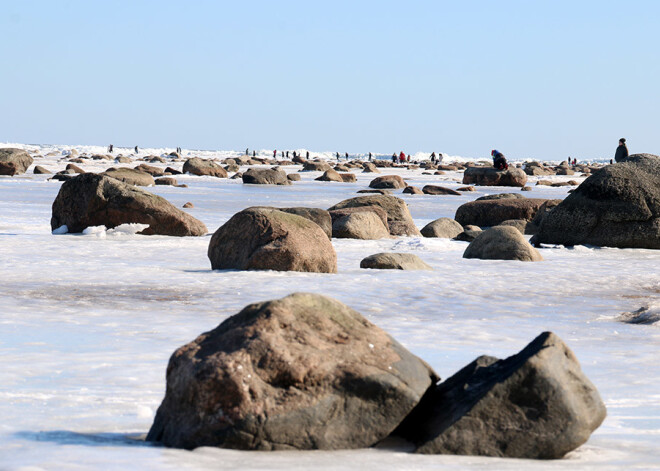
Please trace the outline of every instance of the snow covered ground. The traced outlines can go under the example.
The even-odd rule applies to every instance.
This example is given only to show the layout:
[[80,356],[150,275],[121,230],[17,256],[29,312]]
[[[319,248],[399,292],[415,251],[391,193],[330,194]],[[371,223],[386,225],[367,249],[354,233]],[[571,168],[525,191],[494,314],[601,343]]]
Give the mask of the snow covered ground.
[[[210,237],[186,238],[135,235],[130,231],[91,230],[85,235],[52,235],[50,229],[51,205],[62,183],[48,180],[49,175],[33,175],[31,167],[25,175],[0,179],[0,470],[74,469],[482,469],[641,469],[660,468],[660,364],[657,360],[660,326],[624,324],[617,317],[646,306],[652,314],[660,312],[660,252],[649,250],[550,247],[541,250],[544,262],[532,263],[462,259],[467,242],[409,237],[375,241],[332,240],[338,255],[339,274],[211,271],[206,252]],[[586,374],[598,388],[606,404],[609,416],[588,442],[563,460],[538,462],[477,457],[418,456],[398,450],[378,449],[327,452],[244,452],[208,448],[186,451],[151,446],[140,440],[148,430],[164,394],[166,362],[173,351],[252,302],[278,298],[299,290],[330,295],[359,311],[432,365],[444,379],[482,353],[502,357],[516,353],[542,331],[553,330],[574,350]],[[180,175],[175,178],[189,188],[149,187],[178,207],[189,201],[196,206],[188,211],[214,231],[236,212],[251,205],[328,207],[364,189],[375,175],[357,173],[357,183],[314,182],[319,172],[303,172],[302,181],[286,187],[244,185],[238,180]],[[403,195],[419,228],[438,217],[453,217],[457,206],[485,194],[519,191],[511,188],[478,187],[478,191],[460,196]],[[435,269],[431,272],[361,270],[359,260],[379,251],[414,252]],[[401,169],[383,172],[401,175],[417,187],[431,182],[456,188],[461,175],[452,171],[439,177]],[[528,197],[563,198],[571,187],[534,186],[536,178],[530,177]],[[34,162],[54,171],[62,170],[61,148],[23,146],[43,153],[59,152]],[[96,172],[116,163],[90,160],[80,166]],[[210,152],[202,157],[236,155],[229,152]],[[102,152],[106,149],[75,147],[82,152]],[[541,177],[556,180],[584,179],[572,177]],[[301,167],[284,167],[289,173]]]

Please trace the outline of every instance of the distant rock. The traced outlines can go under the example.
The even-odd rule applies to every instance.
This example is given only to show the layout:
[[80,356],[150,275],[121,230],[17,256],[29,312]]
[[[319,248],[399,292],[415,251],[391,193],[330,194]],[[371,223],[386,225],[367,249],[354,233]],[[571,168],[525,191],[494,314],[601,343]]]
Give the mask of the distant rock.
[[391,236],[406,235],[417,236],[421,235],[419,231],[415,226],[407,206],[404,201],[397,197],[385,195],[373,195],[371,196],[361,196],[345,200],[329,208],[329,211],[346,208],[364,206],[378,206],[385,210],[388,216],[388,224]]
[[334,220],[332,226],[332,236],[336,238],[345,238],[371,240],[386,238],[390,238],[389,229],[375,212],[367,211],[355,212],[346,214]]
[[532,243],[560,244],[569,246],[581,244],[625,248],[637,248],[660,249],[660,157],[649,154],[637,154],[630,156],[623,162],[607,166],[595,172],[580,185],[557,206],[548,212],[541,221],[537,234],[532,239]]
[[472,242],[483,232],[482,229],[477,226],[466,226],[462,232],[452,239],[458,241]]
[[244,184],[260,184],[283,185],[290,185],[291,183],[287,178],[286,174],[282,169],[254,168],[250,168],[242,174],[242,180]]
[[376,178],[372,180],[369,184],[369,188],[380,189],[398,189],[405,188],[407,185],[403,179],[403,178],[398,175],[385,175]]
[[547,200],[538,198],[506,198],[504,199],[497,199],[472,201],[464,204],[459,207],[456,212],[455,219],[462,225],[476,225],[482,227],[488,227],[495,226],[506,220],[515,219],[520,219],[531,220],[539,209]]
[[72,170],[77,174],[85,173],[87,172],[83,169],[72,163],[68,163],[65,169],[68,170]]
[[213,269],[264,270],[337,273],[337,259],[335,251],[324,230],[317,224],[303,217],[272,208],[254,207],[238,212],[214,233],[209,245],[208,254]]
[[362,194],[372,194],[387,195],[391,195],[392,191],[391,190],[381,189],[364,189],[362,190],[358,190],[357,193]]
[[179,186],[177,180],[171,177],[162,177],[154,180],[156,185]]
[[428,365],[358,313],[336,300],[315,294],[298,293],[279,299],[250,305],[215,328],[174,352],[168,365],[166,394],[146,439],[172,447],[191,449],[202,446],[257,450],[325,450],[370,447],[389,435],[414,407],[430,385],[437,381],[437,376]]
[[168,166],[168,167],[165,168],[164,172],[173,175],[178,175],[182,174],[182,172],[173,168]]
[[155,181],[153,177],[147,173],[129,168],[122,167],[118,168],[110,168],[101,174],[120,181],[126,183],[138,186],[148,186],[155,185]]
[[33,162],[33,158],[29,154],[29,153],[23,150],[15,148],[0,148],[0,175],[8,175],[12,176],[22,174],[24,174]]
[[507,199],[525,199],[525,196],[521,195],[518,193],[501,193],[499,194],[485,195],[476,199],[476,201],[496,200]]
[[290,181],[301,181],[301,177],[299,174],[295,173],[291,173],[287,174],[287,179]]
[[127,164],[132,162],[132,159],[126,156],[119,156],[114,159],[114,161],[117,163]]
[[357,181],[356,175],[352,173],[341,173],[339,174],[342,180],[342,182],[349,183],[353,183]]
[[163,198],[131,185],[103,175],[84,173],[64,182],[52,206],[51,229],[56,229],[65,224],[71,233],[78,233],[91,226],[104,226],[111,228],[127,223],[139,223],[150,225],[141,234],[150,235],[155,234],[177,236],[201,236],[208,232],[206,226],[200,221],[173,206]]
[[338,182],[343,182],[341,175],[336,171],[335,170],[330,168],[330,169],[326,170],[321,176],[316,178],[315,180],[319,181]]
[[540,253],[533,247],[529,244],[519,230],[510,226],[496,226],[484,231],[475,238],[466,249],[462,258],[474,259],[499,260],[538,261],[542,261],[543,259]]
[[33,173],[36,174],[49,174],[53,173],[49,170],[41,166],[38,165],[34,167]]
[[407,194],[412,194],[417,195],[424,194],[424,192],[420,189],[418,187],[412,186],[408,186],[403,189],[402,193]]
[[523,187],[527,180],[527,176],[523,170],[511,167],[507,170],[497,170],[491,167],[469,167],[464,171],[463,184],[471,185],[492,186],[506,186]]
[[374,163],[370,162],[364,162],[362,165],[364,174],[365,173],[380,173],[380,172]]
[[224,167],[227,172],[230,173],[235,173],[240,171],[240,166],[236,164],[229,164]]
[[596,388],[583,373],[575,355],[560,338],[550,332],[544,332],[519,353],[504,360],[486,356],[480,357],[440,384],[431,386],[420,403],[394,433],[416,444],[416,453],[474,455],[535,459],[558,459],[586,442],[594,430],[600,426],[606,415],[606,408]]
[[360,268],[369,269],[387,269],[410,270],[432,270],[432,267],[427,264],[416,255],[408,253],[378,253],[364,258],[360,263]]
[[464,232],[464,228],[456,221],[450,218],[442,217],[431,222],[422,228],[421,233],[424,237],[435,238],[454,238],[463,232]]
[[326,162],[316,161],[305,161],[302,171],[317,171],[324,172],[333,168]]
[[465,187],[460,187],[455,191],[464,192],[475,192],[476,190],[474,186],[463,186]]
[[228,174],[226,170],[217,163],[211,160],[207,160],[198,158],[189,158],[183,165],[183,173],[189,173],[193,175],[204,176],[212,176],[220,178],[227,178]]
[[164,176],[165,172],[161,168],[153,166],[148,165],[143,163],[135,167],[134,169],[148,174],[154,177],[157,177]]
[[422,189],[422,193],[430,195],[461,195],[461,193],[452,189],[440,186],[432,185],[425,185]]
[[191,202],[186,202],[183,206],[183,208],[190,209],[190,208],[194,208],[194,204]]

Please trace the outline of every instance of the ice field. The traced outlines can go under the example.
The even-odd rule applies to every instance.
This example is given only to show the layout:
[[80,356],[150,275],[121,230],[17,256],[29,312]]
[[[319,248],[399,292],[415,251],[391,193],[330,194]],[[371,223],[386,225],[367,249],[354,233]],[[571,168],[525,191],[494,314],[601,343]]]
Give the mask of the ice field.
[[[211,234],[239,210],[255,205],[329,207],[365,188],[376,175],[356,172],[357,183],[316,182],[320,172],[301,172],[302,181],[286,186],[243,185],[241,181],[184,175],[174,177],[189,188],[158,186],[147,188],[180,208],[189,200],[195,207],[186,211],[206,224],[211,233],[204,237],[141,236],[128,228],[116,231],[91,230],[86,234],[51,235],[51,206],[62,182],[47,180],[50,175],[34,175],[31,167],[26,174],[0,179],[0,470],[185,469],[266,469],[270,470],[361,469],[643,469],[660,468],[660,324],[623,324],[620,315],[646,307],[649,318],[660,317],[660,251],[562,246],[541,248],[543,263],[462,259],[467,242],[406,236],[374,241],[333,239],[338,258],[338,274],[212,271],[206,253]],[[463,456],[418,456],[396,448],[338,451],[288,452],[249,452],[208,448],[186,451],[153,446],[143,441],[164,394],[166,364],[173,351],[253,302],[279,298],[296,291],[314,292],[334,297],[366,316],[427,362],[445,379],[482,353],[504,358],[517,352],[544,330],[554,331],[574,350],[588,378],[595,384],[607,406],[608,418],[585,445],[557,461],[530,461]],[[520,191],[516,188],[477,187],[477,191],[459,196],[397,195],[406,201],[418,228],[439,217],[453,217],[458,206],[486,194]],[[433,271],[360,270],[360,259],[382,251],[413,252],[433,267]],[[460,186],[461,172],[422,176],[423,170],[381,169],[381,175],[398,174],[417,187],[432,183],[455,188]],[[59,152],[34,161],[54,172],[65,168],[61,147],[22,146],[42,153]],[[538,177],[529,177],[527,197],[564,198],[571,187],[534,186]],[[100,171],[117,163],[89,160],[79,165],[88,171]],[[230,157],[233,152],[195,152],[202,157]],[[542,179],[583,181],[584,177],[555,176]],[[105,152],[104,148],[75,147],[81,152]],[[164,149],[145,149],[139,155],[160,154]],[[298,172],[301,166],[285,166],[286,173]],[[181,167],[181,162],[151,165]]]

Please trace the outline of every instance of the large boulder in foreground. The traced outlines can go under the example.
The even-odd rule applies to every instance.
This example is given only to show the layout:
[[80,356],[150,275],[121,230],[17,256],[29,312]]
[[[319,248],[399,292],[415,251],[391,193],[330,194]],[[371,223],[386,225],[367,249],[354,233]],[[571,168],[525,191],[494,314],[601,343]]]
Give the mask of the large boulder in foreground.
[[213,234],[208,249],[208,255],[213,269],[264,270],[337,273],[337,258],[335,250],[323,229],[317,224],[301,216],[266,207],[252,207],[235,214]]
[[291,183],[287,178],[286,174],[282,169],[260,168],[261,169],[254,168],[250,168],[242,174],[242,180],[244,184],[260,184],[283,185],[290,185]]
[[193,175],[204,176],[212,176],[220,178],[227,178],[229,173],[220,165],[212,160],[197,158],[189,158],[184,164],[182,169],[183,173],[189,173]]
[[510,198],[479,200],[469,202],[462,205],[457,209],[455,216],[455,220],[464,226],[469,225],[476,225],[480,227],[489,227],[496,226],[507,220],[516,219],[532,220],[542,205],[549,200],[538,198],[526,198]]
[[481,233],[472,241],[463,254],[463,258],[471,258],[495,260],[543,261],[543,259],[539,252],[533,247],[526,240],[519,230],[511,226],[497,226],[486,230]]
[[380,206],[387,214],[387,220],[390,234],[397,236],[402,235],[417,236],[421,235],[419,231],[414,224],[406,203],[401,199],[394,196],[384,195],[372,195],[368,196],[363,196],[347,199],[328,209],[332,215],[332,210],[365,206]]
[[544,332],[519,353],[504,360],[482,356],[439,385],[431,387],[420,403],[395,433],[417,444],[417,453],[475,455],[536,459],[557,459],[586,442],[592,433],[603,421],[606,415],[606,408],[596,388],[582,372],[576,356],[562,340],[551,332]]
[[121,167],[123,168],[110,168],[101,174],[128,184],[139,186],[150,186],[155,185],[155,181],[152,175],[136,169],[127,168]]
[[562,202],[544,215],[536,234],[532,239],[532,243],[560,244],[569,246],[581,244],[626,248],[639,248],[660,249],[660,157],[649,154],[637,154],[628,157],[625,161],[604,167],[591,175]]
[[527,181],[527,176],[522,169],[511,167],[506,170],[500,170],[490,167],[470,167],[465,170],[462,183],[469,185],[492,186],[503,186],[524,187]]
[[424,237],[435,238],[448,238],[452,239],[462,233],[465,229],[458,222],[450,218],[440,218],[431,222],[422,228],[421,233]]
[[0,175],[9,175],[11,176],[25,173],[26,171],[33,162],[33,158],[25,150],[14,148],[0,148]]
[[128,223],[148,224],[150,226],[140,233],[145,235],[198,236],[204,235],[209,231],[202,222],[175,207],[163,198],[129,184],[101,175],[86,172],[66,181],[62,185],[52,207],[51,229],[55,230],[65,224],[71,233],[78,233],[91,226],[104,226],[111,228]]
[[175,351],[168,364],[166,394],[147,437],[148,441],[160,442],[167,446],[191,449],[202,446],[260,450],[333,449],[369,447],[389,435],[414,407],[427,389],[438,378],[429,366],[357,312],[337,301],[320,295],[297,293],[280,299],[250,305],[215,328]]
[[386,269],[409,270],[432,270],[432,267],[424,262],[421,258],[414,254],[406,253],[377,253],[364,258],[360,263],[360,268],[369,269]]

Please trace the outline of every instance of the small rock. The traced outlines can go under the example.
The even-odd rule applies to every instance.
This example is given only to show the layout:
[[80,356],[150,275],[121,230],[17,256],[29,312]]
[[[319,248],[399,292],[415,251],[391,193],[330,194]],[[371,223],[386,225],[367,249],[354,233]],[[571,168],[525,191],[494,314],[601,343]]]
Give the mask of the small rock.
[[432,270],[432,267],[427,264],[416,255],[408,253],[378,253],[364,258],[360,263],[360,268],[371,269],[387,269],[410,270]]

